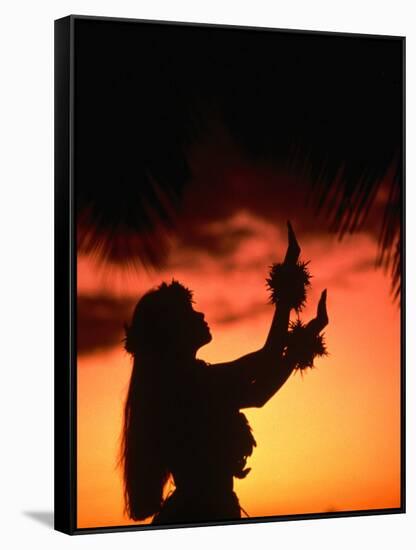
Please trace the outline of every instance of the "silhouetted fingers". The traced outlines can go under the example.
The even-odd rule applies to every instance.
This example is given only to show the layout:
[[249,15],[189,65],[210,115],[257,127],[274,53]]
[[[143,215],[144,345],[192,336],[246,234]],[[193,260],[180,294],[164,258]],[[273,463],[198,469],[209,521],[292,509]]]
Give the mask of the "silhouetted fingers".
[[321,331],[327,324],[328,324],[329,320],[327,312],[326,302],[327,296],[327,290],[325,289],[322,293],[318,304],[317,311],[317,317],[318,325]]
[[294,231],[289,221],[287,222],[288,234],[288,246],[285,258],[285,263],[292,263],[296,264],[298,260],[301,250],[296,238]]
[[311,320],[307,325],[307,326],[314,334],[318,334],[325,328],[329,321],[327,313],[326,306],[327,291],[325,289],[321,295],[317,308],[317,313],[316,317]]

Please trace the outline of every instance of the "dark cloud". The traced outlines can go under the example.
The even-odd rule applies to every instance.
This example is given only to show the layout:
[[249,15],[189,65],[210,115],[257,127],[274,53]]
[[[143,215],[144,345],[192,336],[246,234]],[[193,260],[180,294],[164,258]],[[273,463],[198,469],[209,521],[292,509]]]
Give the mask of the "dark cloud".
[[92,296],[86,295],[80,295],[77,299],[77,348],[78,354],[84,354],[91,353],[100,349],[105,349],[117,345],[122,346],[124,333],[123,331],[124,323],[129,322],[134,306],[134,301],[130,299],[99,295]]
[[222,307],[223,312],[215,314],[213,320],[220,325],[228,325],[241,322],[247,319],[253,320],[257,316],[264,314],[267,309],[268,304],[266,302],[254,302],[248,306],[244,307],[243,309],[237,308],[233,308],[229,305],[228,307]]
[[[270,163],[251,163],[234,153],[232,144],[227,144],[230,152],[226,160],[216,155],[218,142],[214,142],[211,147],[205,143],[203,150],[196,151],[192,184],[184,195],[184,202],[178,226],[178,232],[182,242],[187,247],[194,234],[209,236],[210,240],[197,243],[202,248],[207,244],[206,250],[214,255],[227,249],[226,243],[227,237],[227,221],[236,214],[243,211],[274,225],[284,227],[289,218],[300,232],[316,235],[328,233],[327,220],[318,217],[310,203],[308,187],[303,180]],[[209,224],[221,221],[224,223],[223,227],[224,233],[209,230]],[[249,228],[239,234],[240,240],[251,236]]]
[[[329,207],[318,208],[316,198],[307,177],[271,161],[260,161],[246,160],[222,127],[217,127],[214,133],[201,144],[193,148],[190,157],[192,184],[187,187],[183,195],[183,203],[177,223],[177,235],[182,246],[210,254],[214,258],[222,261],[247,239],[253,236],[252,229],[248,226],[235,227],[232,222],[233,217],[239,213],[245,212],[278,228],[284,228],[287,220],[290,220],[303,240],[332,238],[337,232],[332,224],[333,216]],[[391,181],[388,177],[380,182],[378,192],[359,230],[368,234],[376,241],[379,239],[384,213],[388,199],[388,188]]]
[[[122,347],[124,335],[124,325],[129,323],[136,303],[135,299],[118,297],[107,295],[79,295],[77,301],[77,351],[79,355],[89,354],[99,350],[107,349],[116,346]],[[214,305],[212,321],[220,325],[227,325],[260,315],[267,309],[267,302],[254,302],[240,309],[226,300],[222,300]]]
[[[392,164],[391,179],[400,191],[400,166],[393,161],[399,157],[402,137],[402,44],[400,40],[285,33],[175,25],[96,22],[81,20],[76,22],[76,51],[75,170],[77,183],[78,235],[80,250],[120,264],[135,260],[160,269],[166,259],[172,234],[185,244],[221,258],[238,245],[238,240],[207,232],[205,225],[214,220],[226,220],[241,208],[279,225],[290,217],[300,231],[314,235],[327,232],[335,220],[345,228],[355,228],[370,205],[375,226],[382,219],[373,204],[374,192]],[[395,238],[398,225],[399,201],[395,203],[387,228]],[[321,217],[314,211],[322,199]]]
[[204,251],[212,256],[225,258],[234,253],[243,241],[253,235],[253,231],[248,227],[233,227],[227,222],[214,226],[208,223],[194,224],[192,230],[183,235],[182,239],[183,243],[186,247],[200,251]]
[[352,272],[357,273],[362,273],[367,272],[375,268],[375,263],[374,259],[366,258],[368,259],[363,259],[359,260],[352,265],[351,270]]

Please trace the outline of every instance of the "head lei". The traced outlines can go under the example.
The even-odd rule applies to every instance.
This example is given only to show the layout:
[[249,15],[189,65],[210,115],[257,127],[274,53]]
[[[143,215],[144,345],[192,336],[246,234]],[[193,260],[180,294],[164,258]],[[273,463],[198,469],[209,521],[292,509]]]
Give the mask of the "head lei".
[[172,279],[171,283],[162,282],[155,290],[151,291],[153,293],[157,293],[161,301],[166,299],[167,302],[178,303],[183,303],[185,302],[190,304],[194,303],[193,296],[193,292],[188,288],[183,285],[176,280]]

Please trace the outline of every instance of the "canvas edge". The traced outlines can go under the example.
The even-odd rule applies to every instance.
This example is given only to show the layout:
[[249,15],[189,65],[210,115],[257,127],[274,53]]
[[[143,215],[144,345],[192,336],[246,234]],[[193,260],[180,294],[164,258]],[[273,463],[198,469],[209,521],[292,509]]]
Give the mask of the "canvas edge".
[[[318,31],[170,21],[164,21],[77,15],[71,15],[55,20],[55,336],[55,396],[54,400],[55,414],[55,481],[54,490],[55,512],[54,529],[71,535],[209,526],[232,525],[312,519],[322,519],[406,513],[405,484],[406,480],[405,401],[406,390],[405,381],[405,200],[405,36],[397,36],[327,31]],[[74,26],[76,20],[139,23],[265,31],[293,34],[338,36],[395,40],[402,42],[403,73],[402,78],[403,95],[402,124],[402,189],[401,264],[402,269],[401,306],[401,507],[394,508],[258,517],[239,520],[156,526],[148,525],[132,525],[84,528],[77,528],[76,480],[76,277],[74,191],[73,180],[73,108]]]
[[54,263],[54,449],[54,529],[71,535],[76,527],[76,490],[75,413],[75,366],[76,362],[74,342],[74,311],[73,276],[74,272],[73,205],[72,167],[73,85],[73,17],[66,17],[55,21],[54,26]]

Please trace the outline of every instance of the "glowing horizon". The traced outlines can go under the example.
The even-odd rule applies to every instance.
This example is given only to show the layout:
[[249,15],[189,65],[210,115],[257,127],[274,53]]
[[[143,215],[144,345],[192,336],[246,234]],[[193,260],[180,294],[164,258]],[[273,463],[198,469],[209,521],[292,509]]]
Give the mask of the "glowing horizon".
[[[246,479],[234,483],[242,507],[252,516],[296,514],[342,510],[359,510],[400,507],[400,311],[389,295],[390,282],[383,272],[374,270],[371,264],[377,245],[367,233],[348,237],[341,242],[330,236],[298,234],[303,259],[311,259],[312,287],[302,319],[313,317],[321,289],[328,288],[328,308],[330,323],[325,332],[330,356],[317,361],[317,368],[305,375],[293,374],[285,385],[263,408],[245,410],[258,445],[248,463],[252,470]],[[146,290],[162,281],[174,277],[193,289],[197,309],[204,312],[213,334],[213,341],[201,349],[198,356],[210,363],[225,361],[261,347],[266,337],[272,315],[264,282],[270,264],[282,258],[286,247],[284,221],[278,228],[245,212],[240,212],[226,221],[228,228],[250,227],[251,234],[221,262],[201,250],[190,251],[174,245],[167,267],[158,273],[142,271],[136,274],[98,269],[91,259],[81,256],[78,263],[78,295],[138,298]],[[123,514],[121,474],[116,467],[123,404],[132,362],[119,344],[78,357],[78,527],[91,527],[133,524]]]

